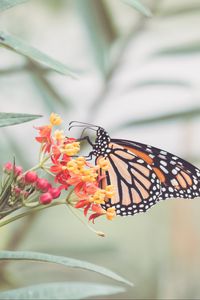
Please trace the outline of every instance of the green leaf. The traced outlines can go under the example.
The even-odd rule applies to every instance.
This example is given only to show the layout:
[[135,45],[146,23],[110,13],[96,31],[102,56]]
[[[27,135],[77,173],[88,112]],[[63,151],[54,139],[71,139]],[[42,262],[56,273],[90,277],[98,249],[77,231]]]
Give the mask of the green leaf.
[[126,291],[121,287],[108,285],[91,283],[85,282],[61,282],[59,283],[53,283],[41,284],[33,286],[30,286],[13,290],[2,292],[0,294],[0,299],[22,299],[29,300],[42,299],[40,300],[47,299],[83,299],[87,297],[97,296],[101,296],[110,295]]
[[132,121],[129,121],[123,124],[114,130],[130,127],[142,126],[146,125],[159,123],[169,121],[180,120],[180,121],[189,119],[197,117],[200,115],[200,108],[198,107],[196,108],[189,109],[186,111],[178,112],[160,115],[159,116],[155,116],[148,118],[141,119]]
[[0,113],[0,127],[10,126],[22,123],[31,121],[38,118],[42,117],[41,115],[21,114],[23,113]]
[[139,88],[151,86],[163,85],[164,86],[169,85],[185,87],[190,87],[190,85],[187,81],[175,79],[171,79],[167,78],[165,79],[149,79],[136,82],[133,86],[134,90],[135,88]]
[[12,7],[23,3],[29,1],[27,0],[1,0],[0,3],[0,12],[1,12]]
[[0,31],[0,45],[2,45],[16,52],[29,58],[30,59],[35,61],[46,66],[51,69],[58,72],[59,73],[70,76],[73,78],[77,78],[77,77],[73,71],[69,68],[63,64],[45,54],[41,52],[35,48],[27,44],[23,41],[7,33]]
[[95,272],[120,282],[125,283],[132,286],[133,284],[115,273],[105,268],[92,264],[91,263],[67,257],[51,255],[43,253],[27,251],[0,251],[0,260],[27,260],[54,263],[63,265],[68,267],[75,268],[79,268]]
[[152,17],[152,13],[151,13],[150,9],[143,4],[142,5],[141,1],[137,0],[122,0],[124,3],[130,6],[131,6],[139,12],[146,16],[147,17]]
[[168,47],[155,52],[153,55],[153,57],[160,56],[177,56],[184,55],[199,54],[200,52],[200,41],[193,41],[195,42],[185,44],[183,45]]

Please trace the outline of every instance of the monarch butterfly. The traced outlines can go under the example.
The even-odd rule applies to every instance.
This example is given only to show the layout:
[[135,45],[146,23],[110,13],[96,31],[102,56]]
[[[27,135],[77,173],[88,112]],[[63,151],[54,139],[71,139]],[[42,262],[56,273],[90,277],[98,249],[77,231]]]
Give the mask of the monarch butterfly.
[[112,139],[102,127],[81,122],[71,121],[69,130],[73,127],[84,127],[82,134],[88,129],[96,131],[96,137],[94,145],[87,135],[78,140],[87,140],[92,147],[92,150],[88,156],[89,158],[96,157],[96,163],[101,157],[105,158],[108,162],[109,168],[107,172],[100,169],[99,174],[103,178],[100,182],[100,187],[104,189],[106,185],[112,184],[115,188],[115,194],[114,198],[108,200],[105,205],[102,205],[102,208],[115,207],[117,215],[125,216],[145,212],[159,201],[169,198],[194,198],[200,196],[200,170],[188,162],[170,153],[152,146],[133,141],[121,139]]

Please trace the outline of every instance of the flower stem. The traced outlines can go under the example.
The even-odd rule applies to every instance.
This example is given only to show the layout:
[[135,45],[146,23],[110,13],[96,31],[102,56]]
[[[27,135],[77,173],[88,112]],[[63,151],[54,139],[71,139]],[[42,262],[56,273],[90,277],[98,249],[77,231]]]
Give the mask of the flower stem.
[[[38,164],[25,172],[24,172],[23,176],[24,175],[28,172],[33,171],[35,171],[39,169],[44,169],[44,167],[43,167],[45,162],[52,156],[49,155],[44,158],[43,156],[42,158]],[[52,173],[51,175],[53,175]]]
[[105,237],[105,234],[103,232],[96,230],[93,228],[81,218],[71,202],[70,203],[70,198],[74,191],[75,190],[71,190],[68,195],[66,199],[67,204],[68,204],[67,206],[70,211],[74,216],[78,218],[80,222],[86,226],[90,230],[99,236],[104,237]]
[[21,175],[24,175],[28,172],[37,170],[41,168],[41,166],[42,165],[38,164],[37,165],[28,170]]
[[2,227],[16,220],[20,219],[33,213],[34,212],[42,210],[48,208],[59,205],[64,204],[66,204],[66,202],[64,199],[62,202],[62,200],[58,202],[53,202],[52,204],[48,205],[44,205],[38,206],[34,208],[32,208],[29,210],[23,213],[19,214],[4,221],[0,222],[0,227]]
[[72,214],[76,217],[77,217],[80,222],[84,225],[91,231],[95,233],[97,235],[101,237],[105,237],[105,234],[103,232],[96,230],[93,228],[81,218],[75,210],[73,206],[69,204],[68,206],[67,206]]

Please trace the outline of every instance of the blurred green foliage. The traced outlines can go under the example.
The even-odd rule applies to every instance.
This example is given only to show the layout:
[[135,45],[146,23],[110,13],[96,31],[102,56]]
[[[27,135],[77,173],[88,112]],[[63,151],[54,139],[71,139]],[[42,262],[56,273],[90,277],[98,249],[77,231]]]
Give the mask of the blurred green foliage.
[[[198,68],[200,52],[199,39],[193,32],[197,28],[200,11],[199,1],[176,1],[147,0],[142,1],[86,0],[17,1],[1,0],[0,5],[1,16],[0,50],[2,59],[0,67],[1,94],[5,98],[1,105],[1,111],[27,113],[48,115],[52,110],[62,113],[67,118],[74,118],[73,114],[89,122],[99,120],[104,124],[105,113],[110,116],[109,127],[117,133],[129,128],[128,135],[140,133],[141,128],[153,135],[154,129],[159,129],[164,122],[170,137],[175,128],[175,124],[181,123],[181,129],[184,139],[183,145],[184,153],[194,160],[191,138],[195,135],[194,142],[198,141],[199,101],[198,81],[188,78],[187,61],[196,57],[196,72]],[[12,250],[34,250],[86,260],[105,266],[123,275],[135,283],[135,288],[129,288],[123,296],[130,299],[198,299],[200,295],[199,282],[200,243],[199,236],[200,227],[199,216],[200,204],[196,201],[173,200],[158,206],[148,214],[137,216],[133,218],[119,218],[108,226],[106,222],[98,224],[109,235],[103,240],[97,239],[81,226],[70,212],[59,208],[26,218],[1,230],[0,248]],[[82,281],[83,275],[76,271],[62,271],[58,266],[45,267],[35,264],[1,263],[1,289],[7,289],[45,282]],[[18,162],[26,168],[32,164],[35,152],[31,152],[34,146],[27,152],[28,136],[33,141],[33,127],[27,127],[28,133],[20,135],[23,130],[11,128],[1,132],[1,164],[15,153]],[[115,117],[119,103],[112,97],[117,88],[127,82],[126,90],[132,95],[128,106],[131,113],[121,111],[122,116],[127,113],[124,118]],[[166,112],[167,100],[163,101],[163,94],[176,87],[183,90],[183,94],[190,93],[186,105],[181,105],[177,108],[172,104]],[[74,41],[73,47],[74,57],[83,51],[85,58],[69,59],[73,55],[53,60],[56,52],[62,54],[62,49],[70,48],[70,40]],[[154,76],[151,72],[143,74],[141,70],[148,64],[160,63],[164,59],[162,76]],[[178,76],[173,74],[167,67],[168,62],[176,64],[179,59],[186,62]],[[98,281],[100,285],[105,285],[104,279],[88,272],[84,277],[87,282]],[[156,104],[149,94],[150,89],[159,89],[160,99]],[[145,93],[146,103],[143,107],[137,99],[138,91]],[[145,115],[134,112],[139,106],[143,111],[150,102],[151,111]],[[16,91],[16,96],[7,100],[5,86]],[[85,94],[88,82],[95,78],[93,91]],[[41,37],[50,35],[50,44],[45,48]],[[84,88],[74,96],[71,90],[78,91],[78,81],[83,81]],[[84,40],[83,49],[74,48],[79,39]],[[34,37],[40,36],[40,45],[34,47]],[[140,58],[138,53],[143,51],[143,47],[149,50]],[[182,26],[190,32],[182,37]],[[104,296],[115,300],[121,295]],[[163,112],[156,111],[156,105],[163,107]],[[141,38],[146,34],[147,38],[142,46]],[[56,77],[56,71],[67,76]],[[26,102],[20,102],[20,97],[27,98]],[[73,80],[69,76],[76,77],[78,73],[78,80]],[[193,123],[197,126],[192,134]],[[67,27],[71,21],[70,32]],[[123,93],[122,104],[126,97]],[[112,102],[112,111],[108,106]],[[174,42],[169,38],[174,35]],[[79,94],[80,99],[74,100]],[[152,28],[156,33],[152,34]]]

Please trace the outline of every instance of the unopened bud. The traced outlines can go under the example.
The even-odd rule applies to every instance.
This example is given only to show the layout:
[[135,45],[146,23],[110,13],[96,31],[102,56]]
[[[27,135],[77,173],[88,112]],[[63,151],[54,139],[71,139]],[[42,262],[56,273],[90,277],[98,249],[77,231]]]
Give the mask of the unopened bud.
[[51,186],[51,185],[48,181],[47,179],[43,178],[38,178],[36,184],[36,189],[40,190],[42,192],[47,192]]
[[48,192],[46,193],[42,193],[44,194],[40,195],[39,200],[41,204],[46,205],[51,203],[53,199],[52,195]]
[[36,173],[37,172],[32,171],[28,171],[25,175],[25,182],[26,184],[30,184],[36,182],[38,177]]

